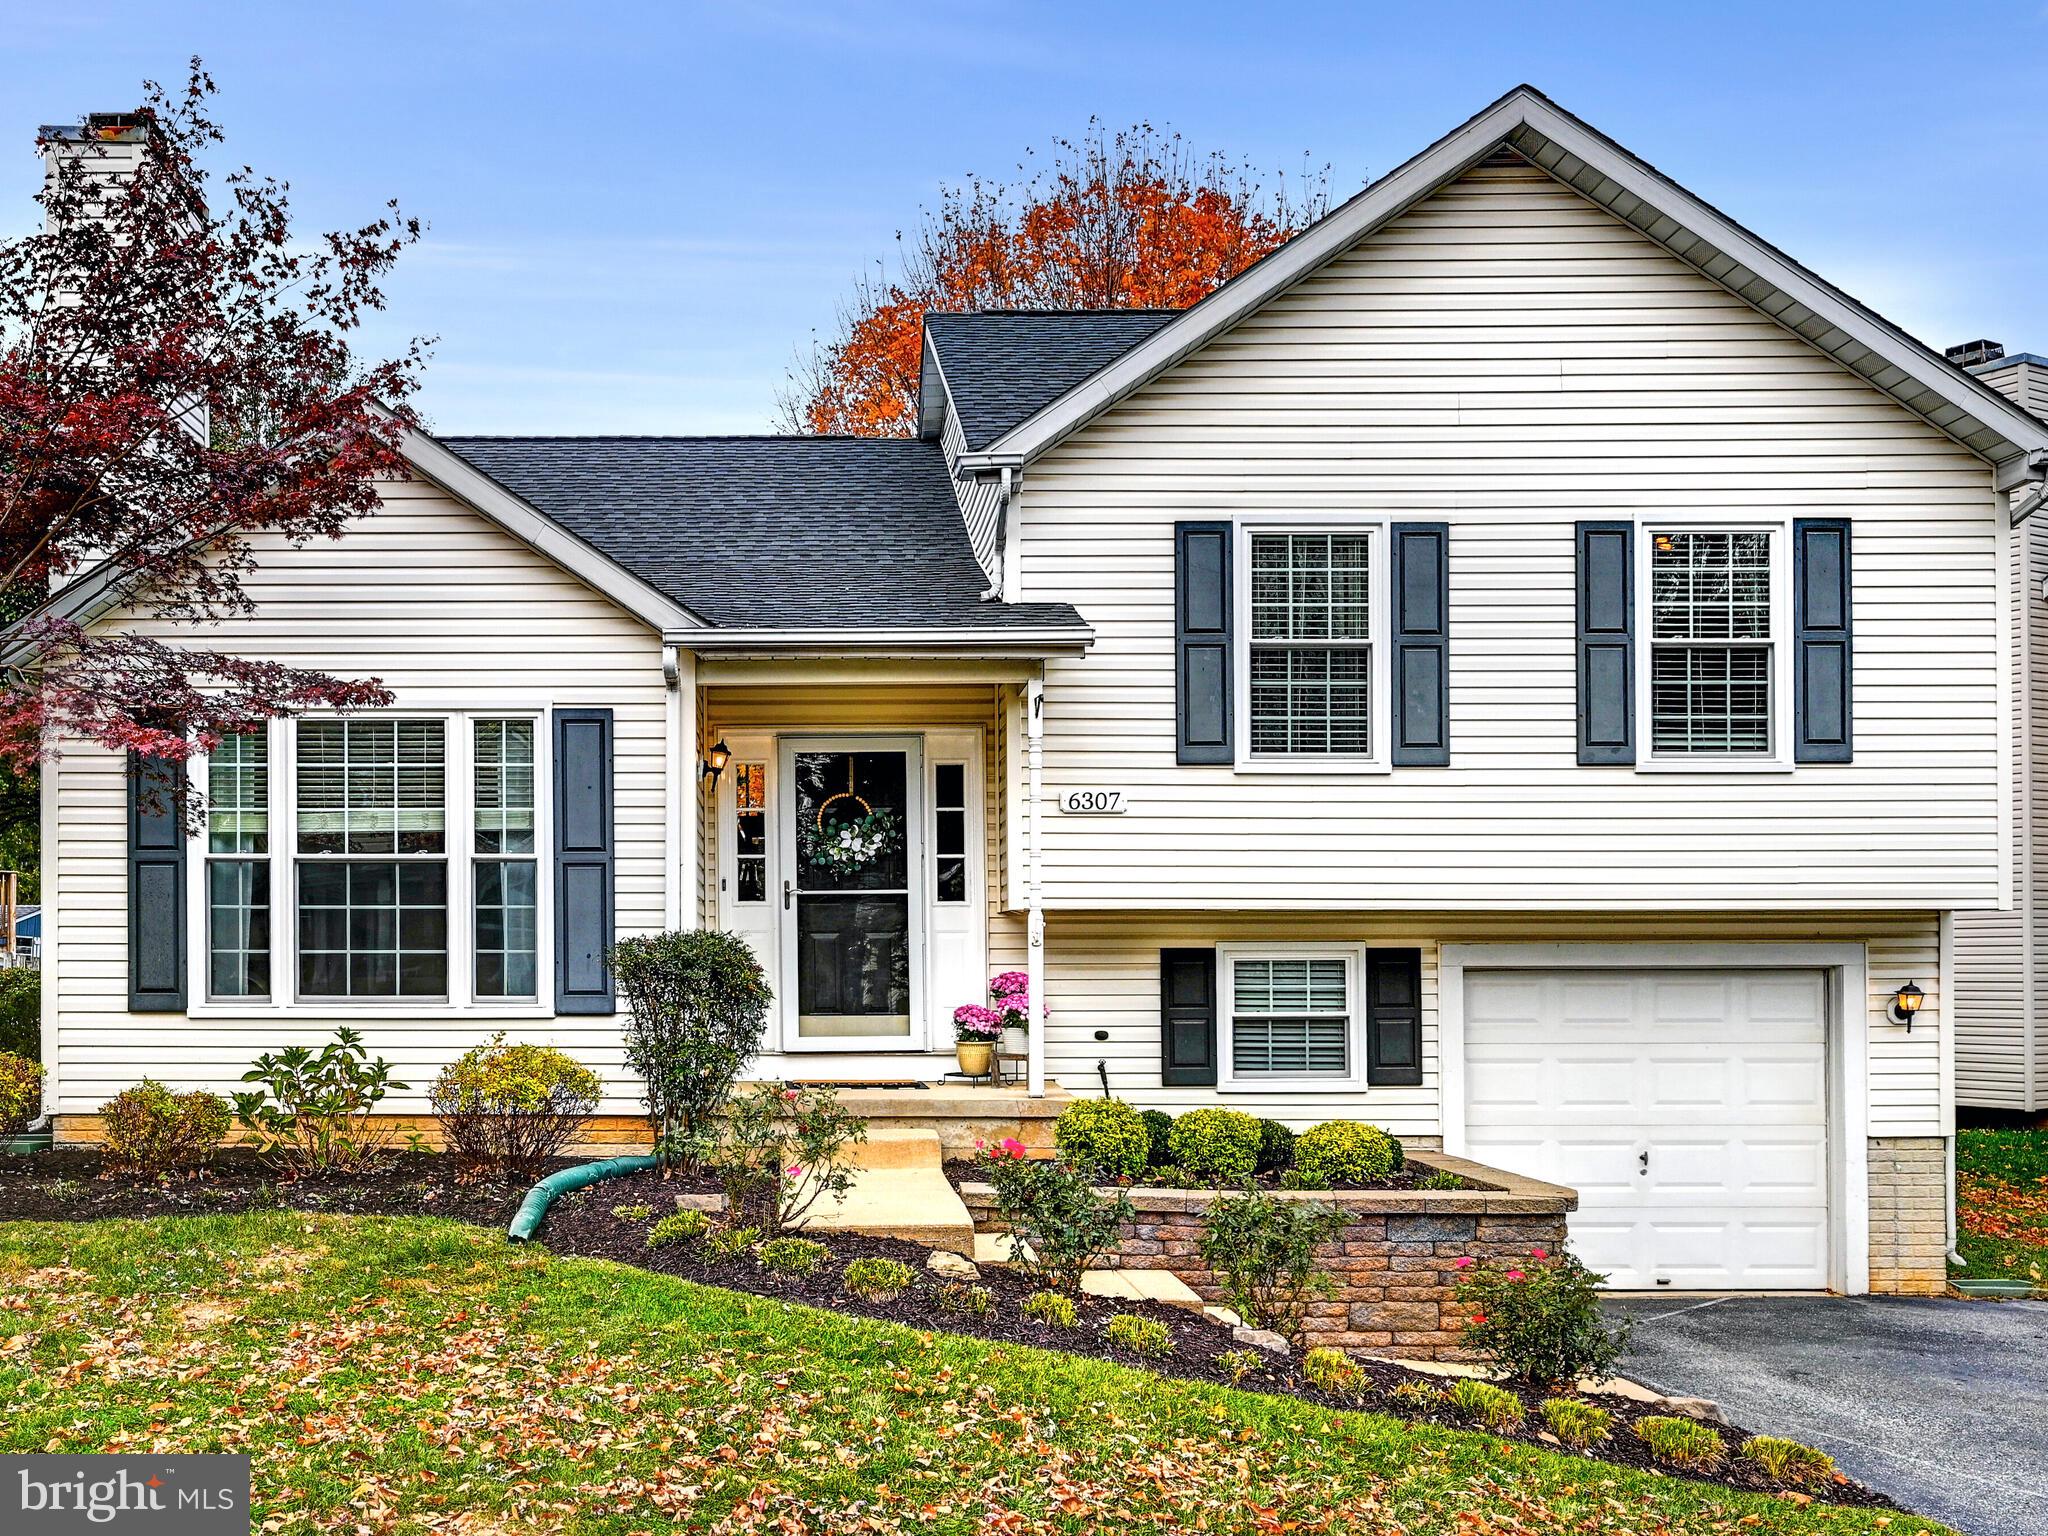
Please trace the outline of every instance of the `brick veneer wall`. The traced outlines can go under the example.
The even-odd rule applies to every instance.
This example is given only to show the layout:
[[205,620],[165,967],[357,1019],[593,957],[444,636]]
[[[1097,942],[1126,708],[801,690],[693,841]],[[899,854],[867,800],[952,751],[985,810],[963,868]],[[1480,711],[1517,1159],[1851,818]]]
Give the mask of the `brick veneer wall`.
[[[1459,1256],[1519,1258],[1538,1246],[1555,1252],[1565,1242],[1567,1213],[1577,1202],[1571,1191],[1432,1152],[1427,1163],[1494,1188],[1456,1191],[1399,1191],[1287,1195],[1333,1202],[1351,1217],[1331,1256],[1334,1294],[1310,1305],[1306,1344],[1418,1359],[1464,1359],[1459,1331],[1465,1314],[1454,1296]],[[1221,1301],[1221,1290],[1199,1257],[1198,1246],[1207,1206],[1218,1196],[1208,1191],[1130,1190],[1138,1215],[1112,1262],[1125,1267],[1170,1269],[1207,1300]],[[994,1225],[992,1191],[970,1183],[962,1194],[980,1229]]]
[[1943,1295],[1947,1286],[1947,1175],[1945,1139],[1937,1137],[1871,1138],[1868,1144],[1868,1172],[1870,1191],[1869,1263],[1871,1291],[1882,1294]]

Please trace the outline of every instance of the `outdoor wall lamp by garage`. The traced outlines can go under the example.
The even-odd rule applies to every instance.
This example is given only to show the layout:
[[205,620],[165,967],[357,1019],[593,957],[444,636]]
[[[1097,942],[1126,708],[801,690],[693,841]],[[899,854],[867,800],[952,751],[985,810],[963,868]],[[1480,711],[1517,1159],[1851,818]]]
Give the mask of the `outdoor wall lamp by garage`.
[[718,742],[711,747],[702,765],[702,775],[707,776],[715,782],[729,764],[731,757],[731,750],[722,737]]
[[1914,981],[1909,981],[1894,994],[1889,1004],[1889,1017],[1892,1022],[1904,1025],[1909,1033],[1915,1017],[1925,1001],[1925,994]]

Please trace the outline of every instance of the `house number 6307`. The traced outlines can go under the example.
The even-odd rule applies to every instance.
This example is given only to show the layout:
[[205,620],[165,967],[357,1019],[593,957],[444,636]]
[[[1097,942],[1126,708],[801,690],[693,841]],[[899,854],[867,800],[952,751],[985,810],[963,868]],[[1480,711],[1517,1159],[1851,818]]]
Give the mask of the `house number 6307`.
[[1059,803],[1061,812],[1071,814],[1121,814],[1125,809],[1124,791],[1116,789],[1074,789],[1063,792]]

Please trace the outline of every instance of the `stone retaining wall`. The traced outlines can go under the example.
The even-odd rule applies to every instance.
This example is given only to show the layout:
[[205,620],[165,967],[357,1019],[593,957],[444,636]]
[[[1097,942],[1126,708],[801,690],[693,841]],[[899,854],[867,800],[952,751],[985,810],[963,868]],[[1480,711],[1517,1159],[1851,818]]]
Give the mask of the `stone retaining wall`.
[[[1404,1190],[1282,1194],[1282,1198],[1317,1199],[1338,1206],[1351,1218],[1331,1254],[1332,1295],[1309,1306],[1306,1344],[1414,1359],[1465,1359],[1459,1331],[1465,1316],[1455,1294],[1458,1257],[1525,1257],[1531,1248],[1560,1249],[1566,1237],[1566,1215],[1577,1203],[1572,1191],[1432,1151],[1426,1164],[1492,1187],[1452,1191]],[[1139,1215],[1110,1262],[1125,1267],[1170,1269],[1207,1300],[1223,1299],[1214,1279],[1197,1254],[1206,1209],[1219,1195],[1210,1191],[1136,1189],[1127,1192]],[[985,1184],[966,1184],[961,1193],[980,1230],[994,1228],[993,1191]]]

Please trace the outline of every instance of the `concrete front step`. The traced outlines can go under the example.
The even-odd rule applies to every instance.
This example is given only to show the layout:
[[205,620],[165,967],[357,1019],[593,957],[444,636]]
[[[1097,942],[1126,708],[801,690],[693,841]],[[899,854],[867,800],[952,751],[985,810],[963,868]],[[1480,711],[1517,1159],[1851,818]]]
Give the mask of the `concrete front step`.
[[849,1150],[848,1164],[854,1183],[838,1201],[821,1201],[811,1212],[807,1226],[821,1232],[846,1232],[911,1241],[972,1258],[976,1241],[971,1217],[944,1172],[942,1143],[936,1131],[922,1128],[871,1128],[867,1142]]

